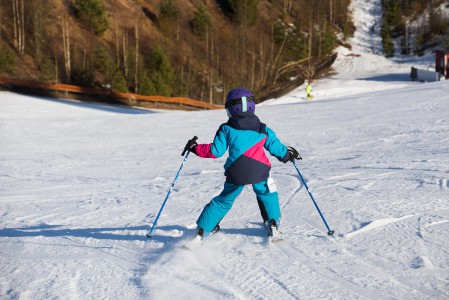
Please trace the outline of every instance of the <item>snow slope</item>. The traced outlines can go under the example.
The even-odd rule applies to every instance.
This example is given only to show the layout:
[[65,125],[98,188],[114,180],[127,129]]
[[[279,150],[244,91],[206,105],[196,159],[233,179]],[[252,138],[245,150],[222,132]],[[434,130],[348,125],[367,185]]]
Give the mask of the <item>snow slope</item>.
[[280,105],[260,106],[257,110],[260,117],[274,128],[282,140],[300,150],[304,158],[299,166],[337,238],[327,238],[325,228],[292,165],[273,161],[273,175],[279,191],[283,213],[282,227],[286,240],[275,245],[267,245],[254,196],[250,188],[246,188],[222,223],[223,231],[201,246],[187,252],[183,247],[195,234],[194,223],[202,208],[222,187],[224,158],[208,160],[190,156],[162,215],[152,241],[145,243],[144,236],[160,207],[182,159],[180,153],[186,140],[196,133],[204,143],[211,140],[218,125],[226,119],[223,111],[149,113],[134,110],[27,97],[1,92],[0,211],[0,296],[6,299],[202,299],[358,299],[443,299],[448,297],[449,269],[448,225],[449,165],[449,85],[445,82],[334,100]]
[[[182,161],[180,154],[186,141],[196,134],[202,144],[210,142],[220,124],[226,121],[225,111],[174,112],[150,111],[24,96],[0,91],[0,299],[380,299],[449,299],[449,82],[425,84],[409,82],[400,75],[389,77],[390,68],[399,62],[386,60],[366,48],[354,46],[369,35],[369,31],[358,31],[353,41],[353,52],[362,56],[340,56],[336,66],[338,74],[315,83],[315,101],[303,101],[304,93],[302,87],[285,97],[258,106],[256,111],[261,120],[274,129],[281,140],[299,150],[304,158],[298,165],[330,226],[337,233],[333,239],[326,235],[326,229],[292,165],[272,160],[272,173],[279,192],[283,215],[282,228],[286,241],[271,245],[267,244],[255,197],[250,187],[246,187],[222,223],[222,231],[201,245],[192,244],[196,220],[202,209],[222,189],[224,157],[214,160],[189,156],[156,228],[153,240],[145,242],[145,234],[154,220]],[[369,7],[375,9],[376,1],[353,1],[356,22],[372,22]],[[398,72],[410,68],[405,63]],[[376,68],[367,68],[377,60]]]

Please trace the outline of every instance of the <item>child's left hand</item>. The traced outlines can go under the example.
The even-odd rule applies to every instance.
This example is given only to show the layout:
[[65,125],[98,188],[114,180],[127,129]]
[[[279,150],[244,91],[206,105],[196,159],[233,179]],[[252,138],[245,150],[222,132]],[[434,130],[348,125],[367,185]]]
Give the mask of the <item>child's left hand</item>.
[[302,160],[302,158],[297,150],[292,147],[288,147],[287,149],[289,153],[289,156],[288,161],[292,161],[293,162],[295,160]]

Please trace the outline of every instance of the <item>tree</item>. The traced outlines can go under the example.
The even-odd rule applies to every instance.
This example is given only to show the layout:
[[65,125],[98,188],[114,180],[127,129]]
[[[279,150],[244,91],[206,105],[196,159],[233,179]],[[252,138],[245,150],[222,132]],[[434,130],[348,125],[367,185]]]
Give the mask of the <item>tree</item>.
[[391,35],[388,34],[384,37],[383,42],[383,46],[384,52],[386,57],[392,57],[394,54],[394,48],[393,37],[392,39]]
[[170,20],[174,20],[178,17],[179,11],[178,7],[175,1],[173,0],[162,0],[160,4],[160,17],[163,19]]
[[139,78],[140,78],[140,94],[145,95],[155,95],[157,94],[156,89],[150,75],[148,74],[148,70],[141,70]]
[[416,54],[420,56],[422,56],[427,46],[427,28],[425,27],[423,28],[420,29],[422,30],[418,30],[418,32],[415,43],[414,52]]
[[442,13],[440,8],[439,7],[435,10],[432,10],[432,11],[429,16],[429,33],[434,34],[445,34],[448,32],[449,28],[448,21],[443,18]]
[[175,74],[166,55],[164,53],[160,47],[156,47],[153,51],[150,58],[149,63],[149,68],[152,80],[156,93],[166,96],[170,96],[173,90],[173,84],[175,80]]
[[10,51],[4,47],[0,47],[0,72],[10,72],[15,63],[14,57]]
[[39,65],[40,72],[39,77],[40,80],[45,81],[56,81],[57,79],[55,72],[55,65],[51,59],[47,56],[43,56]]
[[106,8],[101,0],[75,0],[73,4],[75,15],[81,22],[82,24],[86,24],[93,32],[95,34],[99,36],[103,34],[107,30],[109,25],[106,13]]
[[244,27],[252,27],[257,23],[259,15],[258,5],[260,0],[222,0],[221,4],[224,11],[233,21],[240,25]]
[[179,36],[179,30],[180,26],[179,21],[182,18],[179,18],[180,12],[177,2],[174,0],[162,0],[159,7],[160,15],[160,27],[166,37],[178,40]]
[[203,5],[200,5],[196,11],[194,12],[193,17],[191,21],[191,26],[194,34],[203,38],[206,36],[206,32],[208,31],[212,24],[210,16],[207,13]]
[[122,71],[118,68],[116,68],[113,74],[111,82],[111,87],[114,91],[123,92],[125,93],[128,92],[128,88],[126,83],[126,79]]

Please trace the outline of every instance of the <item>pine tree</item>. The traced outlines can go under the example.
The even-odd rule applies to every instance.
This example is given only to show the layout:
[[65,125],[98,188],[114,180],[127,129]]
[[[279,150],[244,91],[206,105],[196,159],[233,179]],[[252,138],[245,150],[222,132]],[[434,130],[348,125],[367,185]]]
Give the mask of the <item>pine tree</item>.
[[191,26],[194,34],[203,38],[206,36],[206,32],[208,31],[212,24],[210,16],[207,13],[203,5],[200,5],[196,11],[194,12],[193,17],[191,21]]
[[106,8],[101,0],[74,0],[73,6],[76,17],[80,20],[82,24],[87,24],[88,28],[89,26],[93,32],[93,33],[100,36],[107,30],[109,25],[106,12]]

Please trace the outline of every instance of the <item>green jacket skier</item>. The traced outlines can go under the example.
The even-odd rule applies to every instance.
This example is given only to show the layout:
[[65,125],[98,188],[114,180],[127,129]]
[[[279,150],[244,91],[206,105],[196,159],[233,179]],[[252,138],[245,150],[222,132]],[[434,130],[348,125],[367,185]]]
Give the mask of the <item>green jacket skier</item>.
[[307,96],[308,99],[311,99],[312,97],[311,93],[312,91],[312,87],[310,83],[307,83],[307,85],[305,89]]

